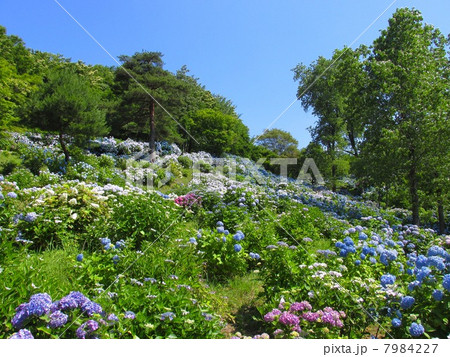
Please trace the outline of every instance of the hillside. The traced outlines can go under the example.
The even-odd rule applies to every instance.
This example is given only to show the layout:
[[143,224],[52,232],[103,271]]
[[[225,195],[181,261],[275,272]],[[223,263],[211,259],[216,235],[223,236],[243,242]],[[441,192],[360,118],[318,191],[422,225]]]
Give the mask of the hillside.
[[286,179],[268,172],[251,160],[232,155],[220,159],[205,152],[182,152],[176,145],[158,144],[156,162],[148,161],[148,143],[110,138],[93,139],[85,151],[72,149],[72,157],[67,163],[56,136],[33,133],[9,133],[2,141],[3,173],[0,179],[0,232],[1,320],[0,337],[5,338],[134,338],[243,338],[247,336],[259,338],[423,338],[446,338],[450,331],[448,316],[450,297],[450,238],[430,229],[407,224],[411,213],[398,209],[382,210],[374,203],[361,198],[342,195],[307,183]]

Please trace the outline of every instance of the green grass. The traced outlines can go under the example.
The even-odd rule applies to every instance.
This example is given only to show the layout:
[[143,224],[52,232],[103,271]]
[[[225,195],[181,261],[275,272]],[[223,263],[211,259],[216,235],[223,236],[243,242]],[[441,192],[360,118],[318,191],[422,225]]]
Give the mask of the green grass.
[[240,332],[245,335],[252,336],[261,332],[261,317],[258,308],[263,305],[264,301],[261,295],[263,291],[262,283],[259,279],[258,273],[252,272],[247,275],[236,277],[231,280],[226,284],[215,286],[213,287],[217,295],[223,297],[226,305],[225,309],[228,315],[233,317],[228,320],[223,332],[228,337],[236,332]]

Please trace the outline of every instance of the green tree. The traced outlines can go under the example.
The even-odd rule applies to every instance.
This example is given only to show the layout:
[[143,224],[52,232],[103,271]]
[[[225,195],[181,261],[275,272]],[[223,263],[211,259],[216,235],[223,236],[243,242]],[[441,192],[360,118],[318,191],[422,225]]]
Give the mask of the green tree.
[[144,51],[136,53],[132,56],[118,56],[123,65],[116,70],[115,79],[116,85],[115,89],[116,93],[121,93],[121,101],[119,111],[119,118],[115,122],[115,131],[123,131],[136,137],[141,138],[146,135],[149,139],[151,160],[155,158],[155,143],[157,139],[175,140],[180,138],[176,126],[183,126],[175,116],[181,93],[185,87],[183,83],[177,79],[175,75],[163,69],[162,53],[158,52],[148,52]]
[[16,36],[8,36],[4,27],[0,26],[0,121],[0,129],[2,132],[12,124],[19,121],[20,117],[20,109],[25,103],[29,95],[36,89],[40,79],[36,72],[36,67],[33,61],[33,57],[20,38]]
[[323,146],[328,156],[331,167],[330,173],[332,189],[336,190],[337,180],[344,155],[343,154],[347,147],[352,148],[348,152],[355,156],[359,155],[358,141],[362,135],[363,127],[363,119],[360,109],[363,103],[361,98],[366,82],[366,76],[363,69],[363,62],[359,60],[367,53],[367,49],[363,46],[356,50],[347,48],[335,51],[331,59],[327,59],[321,56],[312,64],[308,67],[302,64],[297,65],[294,69],[294,80],[299,81],[297,95],[305,110],[312,108],[312,113],[319,118],[310,131],[314,142]]
[[193,150],[203,150],[215,155],[219,156],[225,153],[229,153],[242,155],[248,150],[249,139],[248,128],[244,125],[240,119],[232,115],[223,114],[221,111],[212,109],[203,109],[196,112],[192,117],[192,123],[189,130],[195,138],[198,138],[198,143],[194,143]]
[[66,67],[57,69],[50,71],[40,89],[33,98],[32,108],[29,114],[31,123],[44,130],[54,131],[59,134],[59,142],[64,153],[66,162],[70,159],[69,150],[67,146],[67,136],[72,136],[78,145],[82,145],[90,138],[106,134],[108,131],[105,120],[105,112],[100,108],[101,98],[101,90],[92,86],[88,78],[78,75],[74,67]]
[[279,129],[273,128],[275,129],[266,130],[261,136],[257,137],[255,144],[260,145],[274,152],[279,156],[292,157],[296,156],[298,153],[298,142],[289,132]]
[[[374,43],[373,52],[369,59],[368,70],[371,81],[370,94],[373,99],[365,138],[366,142],[364,157],[371,159],[366,162],[375,170],[385,174],[381,180],[392,185],[398,180],[406,180],[409,188],[413,223],[419,224],[419,203],[420,171],[429,166],[433,159],[430,155],[439,155],[433,148],[434,140],[430,140],[431,133],[436,133],[436,129],[448,126],[448,119],[445,98],[449,86],[448,75],[448,60],[446,56],[447,40],[435,27],[423,23],[423,18],[418,10],[405,8],[398,9],[389,22],[389,26]],[[370,150],[384,151],[385,155],[375,155]],[[387,165],[384,159],[389,156],[391,165]],[[375,180],[379,184],[380,178]]]

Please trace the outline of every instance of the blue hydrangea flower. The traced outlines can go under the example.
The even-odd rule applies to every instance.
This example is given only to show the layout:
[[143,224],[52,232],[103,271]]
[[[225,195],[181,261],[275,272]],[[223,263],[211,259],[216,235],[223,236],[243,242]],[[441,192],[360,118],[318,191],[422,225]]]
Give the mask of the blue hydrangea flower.
[[446,274],[446,276],[445,274],[443,278],[443,282],[442,284],[445,289],[450,292],[450,274]]
[[414,337],[418,337],[422,335],[424,332],[424,327],[420,324],[416,324],[418,323],[413,322],[410,327],[409,330],[410,334]]
[[192,244],[197,244],[197,243],[196,239],[192,237],[192,238],[189,239],[189,243]]
[[17,198],[17,194],[14,192],[9,192],[7,195],[7,197],[14,199],[15,199]]
[[422,283],[420,281],[416,280],[412,282],[408,285],[408,290],[411,291],[413,291],[416,287],[421,286]]
[[441,256],[441,257],[445,256],[446,252],[442,247],[437,246],[433,246],[429,248],[427,254],[428,257],[435,256]]
[[82,255],[81,253],[77,255],[76,259],[78,262],[82,262],[84,255],[83,257],[83,253]]
[[419,269],[423,268],[421,267],[426,267],[428,264],[428,258],[423,255],[419,255],[416,260],[416,267]]
[[413,305],[415,301],[414,297],[409,296],[405,296],[401,298],[401,300],[400,305],[402,309],[409,309]]
[[108,238],[100,238],[100,240],[101,244],[105,246],[109,246],[111,244],[111,240]]
[[235,244],[234,247],[235,252],[240,252],[242,250],[242,246],[239,244]]
[[233,239],[237,241],[240,241],[244,239],[245,237],[245,235],[240,230],[236,232],[237,233],[233,235]]
[[8,338],[11,339],[34,339],[33,335],[32,334],[29,330],[25,329],[22,329],[20,330]]
[[402,321],[398,318],[393,318],[391,322],[393,327],[396,328],[400,327],[402,323]]
[[358,237],[359,240],[367,240],[368,237],[367,234],[366,234],[363,232],[361,232]]
[[65,314],[60,311],[54,311],[50,316],[50,320],[48,326],[51,328],[58,328],[63,326],[67,323],[68,319],[68,315]]
[[437,301],[441,301],[443,298],[444,294],[442,290],[435,289],[432,294],[433,298]]
[[429,256],[428,259],[428,266],[432,266],[436,268],[437,270],[441,271],[445,269],[445,265],[444,258],[443,258],[440,256]]
[[217,233],[221,234],[224,233],[224,227],[222,226],[218,226],[217,229]]
[[31,213],[27,213],[24,217],[23,220],[29,223],[30,223],[34,222],[37,218],[37,214],[34,212],[29,212]]
[[115,265],[116,264],[117,264],[120,259],[118,255],[114,255],[112,259]]
[[422,266],[419,271],[416,272],[416,279],[421,282],[427,277],[431,274],[431,269],[427,267],[423,266]]
[[121,250],[119,249],[124,249],[125,247],[125,242],[122,240],[120,240],[115,243],[115,248]]
[[172,312],[167,312],[162,314],[161,315],[160,319],[163,321],[167,320],[167,319],[171,321],[177,316]]
[[223,227],[224,226],[223,222],[219,221],[217,221],[216,226],[219,227]]
[[343,240],[343,243],[347,246],[354,246],[354,244],[353,240],[349,237],[345,237]]
[[356,260],[355,263],[356,266],[358,266],[362,263],[361,262],[360,260]]
[[382,286],[385,287],[388,285],[394,284],[395,280],[396,280],[396,276],[390,274],[386,274],[382,276],[381,275],[380,281]]
[[124,315],[124,318],[127,319],[135,319],[136,316],[134,312],[130,311],[126,311]]

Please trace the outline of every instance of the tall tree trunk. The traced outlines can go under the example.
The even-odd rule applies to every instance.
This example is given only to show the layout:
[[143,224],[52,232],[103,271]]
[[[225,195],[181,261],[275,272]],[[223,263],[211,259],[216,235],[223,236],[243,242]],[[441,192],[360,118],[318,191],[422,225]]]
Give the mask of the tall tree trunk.
[[150,106],[150,135],[149,146],[150,152],[149,150],[150,155],[150,159],[153,163],[154,162],[156,158],[156,150],[155,143],[156,139],[155,124],[155,104],[153,100],[152,99]]
[[417,178],[416,167],[414,162],[412,162],[409,174],[409,178],[410,192],[412,207],[412,214],[413,224],[415,225],[419,225],[419,198],[417,184]]
[[346,132],[348,132],[349,139],[351,146],[352,149],[355,157],[358,157],[359,155],[356,145],[356,142],[353,130],[351,129],[350,129]]
[[439,229],[439,233],[444,235],[445,227],[444,208],[441,196],[441,191],[439,190],[437,194],[438,194],[438,198],[437,205],[438,213]]
[[332,191],[335,192],[336,192],[337,188],[336,181],[336,171],[337,169],[336,164],[333,163],[332,166]]
[[63,138],[63,133],[61,132],[59,132],[59,142],[63,151],[65,158],[65,162],[67,163],[69,161],[70,157],[68,150]]

